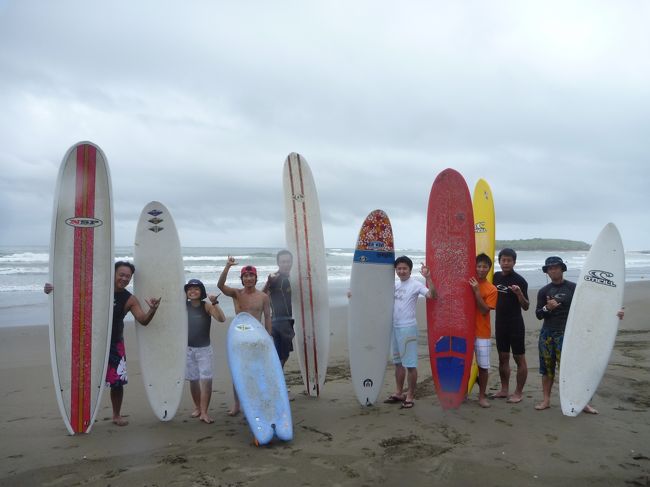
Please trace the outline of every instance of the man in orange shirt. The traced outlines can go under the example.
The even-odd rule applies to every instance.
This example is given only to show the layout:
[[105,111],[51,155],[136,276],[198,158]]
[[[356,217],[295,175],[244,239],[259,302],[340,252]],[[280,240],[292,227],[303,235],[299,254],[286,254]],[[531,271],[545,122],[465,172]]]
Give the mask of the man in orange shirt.
[[479,390],[479,406],[486,408],[491,407],[487,398],[486,393],[490,363],[491,335],[490,311],[496,308],[498,289],[486,279],[492,264],[491,258],[482,252],[476,258],[476,269],[477,277],[472,277],[469,281],[475,296],[476,302],[476,332],[475,349],[476,359],[479,370],[478,378]]

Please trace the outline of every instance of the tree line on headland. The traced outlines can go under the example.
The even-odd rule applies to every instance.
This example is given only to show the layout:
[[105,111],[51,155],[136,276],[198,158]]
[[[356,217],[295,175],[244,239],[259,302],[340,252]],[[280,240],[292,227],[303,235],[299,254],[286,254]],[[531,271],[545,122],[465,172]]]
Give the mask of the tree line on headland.
[[508,248],[512,248],[516,250],[533,251],[587,251],[590,249],[590,245],[585,242],[561,239],[530,238],[532,239],[506,240],[496,240],[496,249]]

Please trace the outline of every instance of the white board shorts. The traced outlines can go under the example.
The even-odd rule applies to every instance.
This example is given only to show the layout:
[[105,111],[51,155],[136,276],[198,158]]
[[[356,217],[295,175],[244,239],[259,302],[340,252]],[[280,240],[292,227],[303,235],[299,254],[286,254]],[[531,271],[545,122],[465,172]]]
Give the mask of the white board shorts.
[[211,345],[204,347],[187,347],[186,356],[186,379],[191,381],[212,379],[212,370],[213,350]]
[[491,339],[479,338],[475,338],[475,349],[476,361],[479,368],[486,369],[490,369],[490,359],[491,343]]
[[416,368],[418,360],[418,328],[417,323],[413,325],[400,327],[393,327],[392,340],[393,363],[402,365],[408,368]]

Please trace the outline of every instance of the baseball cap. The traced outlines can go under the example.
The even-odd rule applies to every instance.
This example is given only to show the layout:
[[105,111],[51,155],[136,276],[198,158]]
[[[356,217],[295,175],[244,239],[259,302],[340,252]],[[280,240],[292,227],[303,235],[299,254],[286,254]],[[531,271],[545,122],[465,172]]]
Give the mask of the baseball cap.
[[241,275],[239,276],[243,277],[245,274],[250,273],[254,274],[257,278],[257,271],[255,267],[251,265],[246,265],[248,266],[244,266],[241,270]]

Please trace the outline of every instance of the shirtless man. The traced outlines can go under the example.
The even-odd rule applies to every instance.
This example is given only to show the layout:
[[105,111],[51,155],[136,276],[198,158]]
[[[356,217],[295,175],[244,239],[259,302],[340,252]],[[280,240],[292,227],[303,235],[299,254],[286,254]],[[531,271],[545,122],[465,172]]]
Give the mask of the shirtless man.
[[[217,285],[224,295],[232,297],[236,314],[246,311],[263,324],[270,336],[272,333],[272,326],[270,308],[270,301],[268,295],[256,289],[257,277],[257,272],[254,266],[248,265],[243,267],[240,274],[243,287],[238,289],[227,286],[226,283],[227,276],[231,267],[238,264],[233,256],[229,256],[226,265],[221,274]],[[231,416],[236,416],[240,411],[240,404],[236,392],[233,387],[234,397],[234,404],[232,409],[227,412]],[[262,321],[262,313],[265,317]]]

